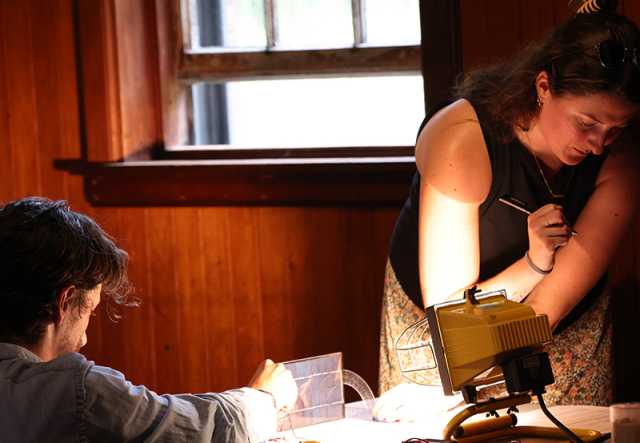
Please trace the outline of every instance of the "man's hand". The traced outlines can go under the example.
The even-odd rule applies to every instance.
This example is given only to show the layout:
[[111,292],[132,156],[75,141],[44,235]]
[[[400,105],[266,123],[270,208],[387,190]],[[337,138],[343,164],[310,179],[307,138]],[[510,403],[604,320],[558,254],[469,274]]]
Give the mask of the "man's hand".
[[296,384],[290,371],[286,369],[284,365],[280,363],[276,364],[272,360],[268,359],[260,364],[247,387],[264,391],[273,395],[275,402],[275,408],[279,411],[293,406],[297,398],[298,392]]

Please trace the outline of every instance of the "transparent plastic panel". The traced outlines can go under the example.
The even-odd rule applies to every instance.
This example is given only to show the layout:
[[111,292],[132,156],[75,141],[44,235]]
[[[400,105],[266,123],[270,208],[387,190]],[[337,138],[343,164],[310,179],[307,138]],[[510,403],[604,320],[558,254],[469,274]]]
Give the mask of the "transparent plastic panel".
[[[278,427],[279,431],[286,431],[329,421],[339,420],[346,417],[344,393],[344,386],[352,387],[362,400],[350,408],[350,416],[367,420],[371,419],[374,397],[370,388],[364,380],[358,374],[342,368],[342,356],[340,352],[328,354],[290,361],[282,363],[292,374],[298,388],[298,397],[295,404],[284,414],[279,416]],[[302,440],[293,432],[296,441]]]
[[378,46],[412,44],[419,44],[421,39],[420,30],[419,0],[366,0],[365,7],[367,42],[368,45]]
[[342,369],[342,354],[338,352],[334,353],[311,357],[285,362],[284,363],[287,369],[291,372],[294,379],[300,379],[307,378],[320,373],[331,373],[343,370]]
[[413,146],[418,128],[424,116],[423,82],[419,75],[342,78],[247,81],[226,83],[226,108],[221,112],[226,112],[230,144],[245,147],[336,147],[359,146]]
[[208,47],[247,48],[262,48],[266,47],[264,0],[190,0],[191,15],[198,19],[190,21],[196,24],[197,29],[192,31],[193,49]]
[[276,15],[276,20],[278,31],[278,47],[285,49],[295,49],[347,47],[353,45],[353,36],[350,0],[277,0]]
[[334,353],[292,361],[284,363],[285,367],[290,370],[298,388],[298,397],[295,403],[286,416],[279,419],[279,430],[301,427],[323,422],[341,419],[345,417],[344,406],[342,360],[342,353]]

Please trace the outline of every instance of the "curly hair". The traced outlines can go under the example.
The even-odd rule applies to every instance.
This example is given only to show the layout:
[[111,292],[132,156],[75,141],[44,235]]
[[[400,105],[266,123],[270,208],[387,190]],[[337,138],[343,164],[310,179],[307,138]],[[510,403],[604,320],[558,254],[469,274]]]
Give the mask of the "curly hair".
[[[629,19],[617,14],[600,12],[591,14],[580,14],[559,26],[543,41],[529,45],[515,58],[470,72],[455,89],[455,98],[466,98],[488,112],[489,126],[503,142],[508,142],[514,138],[513,127],[517,126],[526,130],[539,112],[535,82],[539,72],[546,71],[550,80],[550,91],[556,96],[608,93],[615,94],[634,104],[640,103],[640,70],[636,53],[640,44],[640,31]],[[599,45],[607,41],[615,42],[624,52],[626,58],[613,67],[603,67]],[[633,58],[626,55],[628,50],[633,54]]]
[[102,293],[107,296],[109,302],[119,305],[137,305],[137,300],[132,297],[127,275],[128,255],[89,217],[70,210],[66,201],[55,201],[38,197],[29,197],[9,203],[0,209],[0,341],[34,344],[41,338],[47,325],[56,319],[58,307],[58,296],[64,289],[72,286],[79,290],[79,296],[69,300],[72,306],[82,309],[86,308],[87,301],[86,292],[102,284]]

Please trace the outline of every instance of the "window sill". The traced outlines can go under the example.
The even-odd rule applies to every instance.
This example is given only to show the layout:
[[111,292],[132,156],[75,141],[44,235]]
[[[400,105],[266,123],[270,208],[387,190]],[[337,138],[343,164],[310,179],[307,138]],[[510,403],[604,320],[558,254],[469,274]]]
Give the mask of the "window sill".
[[292,205],[299,206],[364,205],[400,206],[406,197],[415,167],[414,157],[409,155],[392,156],[311,158],[254,158],[232,159],[128,161],[104,163],[75,160],[56,160],[56,167],[85,177],[85,191],[90,202],[98,206],[200,206],[223,205]]
[[371,73],[375,72],[383,74],[398,73],[420,73],[421,63],[421,49],[419,45],[408,45],[404,46],[361,47],[315,50],[277,50],[235,51],[231,50],[225,51],[188,51],[181,57],[180,80],[191,83],[199,81],[227,81],[237,79],[263,79],[267,77],[285,78],[291,76],[345,75]]

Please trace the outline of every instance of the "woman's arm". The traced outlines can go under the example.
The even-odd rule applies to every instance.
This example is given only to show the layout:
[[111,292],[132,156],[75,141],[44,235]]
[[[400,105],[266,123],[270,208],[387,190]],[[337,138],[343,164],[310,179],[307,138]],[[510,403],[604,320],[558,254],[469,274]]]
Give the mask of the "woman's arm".
[[595,190],[580,215],[575,225],[578,235],[570,239],[567,245],[559,249],[556,254],[553,272],[547,276],[534,288],[527,301],[537,313],[547,313],[552,328],[559,323],[595,284],[607,269],[618,245],[628,228],[636,209],[638,184],[637,174],[639,163],[638,155],[629,149],[619,152],[612,152],[605,161],[597,179]]
[[[476,283],[483,290],[505,289],[510,298],[523,299],[544,277],[533,271],[523,257],[489,280],[478,283],[479,271],[479,207],[486,198],[491,187],[492,171],[486,144],[474,110],[468,101],[460,100],[438,112],[421,131],[416,148],[416,162],[421,175],[419,227],[419,267],[424,306],[429,306],[461,295],[462,290]],[[530,255],[537,265],[544,268],[553,263],[553,256],[558,246],[565,244],[568,227],[564,225],[561,211],[553,205],[546,205],[529,216]],[[563,226],[547,227],[548,222]]]
[[452,293],[475,283],[479,274],[479,231],[478,208],[488,194],[491,183],[491,167],[485,142],[475,112],[467,100],[459,100],[436,114],[421,131],[416,148],[416,163],[421,175],[419,227],[419,264],[421,287],[425,306],[444,301]]
[[571,229],[566,223],[560,205],[548,204],[538,209],[528,216],[527,222],[528,226],[529,246],[527,253],[533,267],[524,256],[496,275],[480,283],[480,289],[484,291],[499,290],[505,290],[510,300],[521,301],[527,297],[534,288],[545,276],[532,268],[535,267],[545,270],[553,269],[556,251],[568,243]]

